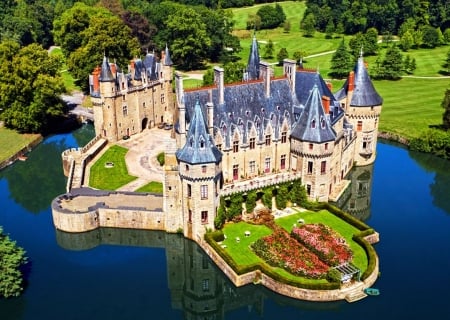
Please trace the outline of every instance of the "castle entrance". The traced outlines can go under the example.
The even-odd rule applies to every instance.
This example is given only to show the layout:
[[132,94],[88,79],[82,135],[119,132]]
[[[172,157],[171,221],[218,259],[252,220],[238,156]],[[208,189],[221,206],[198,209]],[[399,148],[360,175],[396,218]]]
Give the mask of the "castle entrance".
[[142,125],[141,130],[142,131],[147,128],[148,122],[148,118],[144,118],[142,121]]

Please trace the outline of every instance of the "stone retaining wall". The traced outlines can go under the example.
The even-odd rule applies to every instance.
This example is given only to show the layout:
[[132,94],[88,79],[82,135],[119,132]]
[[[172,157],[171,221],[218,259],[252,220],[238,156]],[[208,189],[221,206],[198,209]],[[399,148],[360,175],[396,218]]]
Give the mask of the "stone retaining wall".
[[202,240],[199,244],[212,260],[237,287],[243,286],[252,283],[259,283],[271,290],[277,293],[296,299],[311,301],[323,301],[321,302],[344,300],[348,296],[360,293],[363,293],[364,289],[371,287],[375,282],[379,273],[379,265],[378,256],[376,259],[376,266],[372,274],[363,282],[354,282],[339,289],[333,290],[313,290],[305,289],[281,283],[275,280],[258,270],[241,275],[236,274],[235,272],[223,259],[206,241]]

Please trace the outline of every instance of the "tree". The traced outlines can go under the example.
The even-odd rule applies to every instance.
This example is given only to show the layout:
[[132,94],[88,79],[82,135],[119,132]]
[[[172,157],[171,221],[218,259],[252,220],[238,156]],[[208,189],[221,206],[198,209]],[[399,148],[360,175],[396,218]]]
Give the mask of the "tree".
[[243,77],[243,73],[245,69],[246,66],[242,63],[238,62],[228,62],[223,66],[224,70],[224,82],[227,83],[232,83],[240,81],[242,81]]
[[285,33],[289,33],[291,28],[291,25],[289,21],[287,20],[285,20],[283,24],[283,29]]
[[285,21],[286,17],[281,6],[277,3],[274,7],[269,5],[265,5],[258,9],[257,14],[260,17],[261,21],[261,29],[271,29],[279,26]]
[[423,45],[429,48],[433,48],[439,45],[439,35],[436,29],[431,26],[427,25],[422,28],[423,37],[422,35],[422,37]]
[[311,13],[306,16],[301,23],[301,27],[304,31],[304,36],[307,37],[313,37],[315,32],[315,18],[313,14]]
[[275,50],[274,45],[271,39],[270,38],[265,47],[265,50],[264,57],[269,59],[273,58],[274,50]]
[[413,36],[409,30],[406,30],[401,37],[400,41],[400,45],[401,45],[403,51],[407,51],[413,46],[414,42]]
[[200,67],[203,65],[203,61],[207,56],[207,49],[211,44],[211,40],[208,36],[206,26],[201,17],[193,8],[186,8],[179,12],[168,17],[167,31],[172,37],[168,40],[171,44],[172,58],[176,64],[180,65],[180,68],[188,70]]
[[448,44],[449,42],[450,44],[450,28],[446,28],[443,34],[444,42]]
[[281,65],[283,64],[283,60],[288,58],[289,56],[286,48],[281,48],[277,55],[277,59],[280,66]]
[[102,7],[94,8],[78,1],[73,7],[66,11],[58,18],[53,23],[53,31],[55,43],[60,46],[65,57],[68,58],[74,52],[83,45],[84,38],[82,32],[89,28],[90,24],[91,18],[95,16],[111,17],[113,15],[108,10]]
[[106,55],[110,58],[115,60],[118,66],[123,68],[127,66],[131,58],[139,55],[139,44],[136,38],[131,38],[131,30],[125,25],[121,19],[115,16],[104,17],[100,16],[91,17],[89,27],[81,33],[82,42],[82,46],[72,53],[71,53],[67,62],[68,69],[77,80],[77,84],[81,87],[84,92],[88,92],[88,78],[93,69],[101,63],[104,55]]
[[331,69],[330,76],[338,78],[342,78],[347,76],[353,65],[352,56],[347,49],[343,38],[341,43],[332,57],[330,71]]
[[249,14],[246,22],[247,30],[257,30],[261,29],[261,18],[259,15],[255,14]]
[[2,296],[6,298],[19,296],[23,289],[23,276],[20,267],[24,265],[27,261],[24,250],[20,247],[6,235],[3,232],[2,226],[0,229],[0,297]]
[[5,41],[0,44],[0,110],[3,110],[0,116],[4,121],[6,126],[24,132],[43,132],[47,129],[52,118],[58,117],[64,115],[64,105],[60,98],[65,89],[62,79],[59,74],[61,62],[56,56],[49,56],[47,51],[37,44],[33,44],[22,48],[16,43],[12,41]]
[[296,62],[297,63],[298,63],[306,57],[307,53],[305,50],[300,50],[293,53],[293,58]]
[[443,118],[443,127],[447,130],[449,130],[450,128],[450,89],[447,89],[445,93],[443,101],[442,101],[441,105],[444,109]]
[[447,57],[444,64],[444,67],[447,68],[447,73],[450,74],[450,49],[447,53]]
[[137,12],[129,11],[125,11],[120,16],[125,25],[127,25],[131,30],[131,36],[137,38],[140,44],[141,49],[142,53],[149,49],[157,47],[156,46],[152,39],[157,32],[157,28],[153,25],[150,25],[147,19],[141,14]]
[[377,29],[373,28],[369,28],[366,32],[364,36],[364,46],[363,50],[365,55],[376,55],[376,54],[378,50],[378,33]]
[[332,18],[330,16],[330,18],[326,26],[325,33],[326,33],[326,37],[327,39],[331,39],[333,38],[333,34],[335,31],[335,26]]
[[395,80],[399,79],[401,76],[403,65],[403,59],[399,48],[395,44],[391,44],[386,51],[385,56],[377,70],[377,77],[382,79]]

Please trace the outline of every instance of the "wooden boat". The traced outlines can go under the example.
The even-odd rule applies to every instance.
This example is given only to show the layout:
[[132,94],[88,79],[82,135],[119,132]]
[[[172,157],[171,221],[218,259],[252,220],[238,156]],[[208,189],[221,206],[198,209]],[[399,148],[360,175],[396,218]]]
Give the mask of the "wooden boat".
[[376,296],[380,294],[380,293],[379,289],[373,288],[366,288],[364,291],[365,293],[369,295]]

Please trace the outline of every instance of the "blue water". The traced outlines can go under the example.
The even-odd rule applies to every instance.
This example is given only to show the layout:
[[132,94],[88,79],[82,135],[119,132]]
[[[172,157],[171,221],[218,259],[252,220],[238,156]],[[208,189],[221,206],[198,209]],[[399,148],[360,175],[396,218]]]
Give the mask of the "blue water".
[[381,276],[374,286],[380,289],[381,295],[350,304],[346,302],[314,303],[289,299],[258,286],[234,287],[221,272],[207,259],[196,245],[175,235],[143,231],[104,229],[86,234],[73,235],[54,231],[49,204],[54,197],[64,192],[65,184],[61,163],[61,151],[83,144],[93,135],[92,128],[84,127],[77,132],[49,137],[32,152],[26,162],[19,162],[0,172],[0,225],[18,244],[26,249],[30,262],[25,270],[27,285],[22,297],[0,301],[0,319],[228,319],[348,319],[352,318],[377,319],[440,319],[449,316],[450,254],[450,163],[426,155],[410,153],[402,147],[380,142],[376,161],[372,173],[369,212],[366,222],[379,232],[381,241],[375,246],[380,258]]

